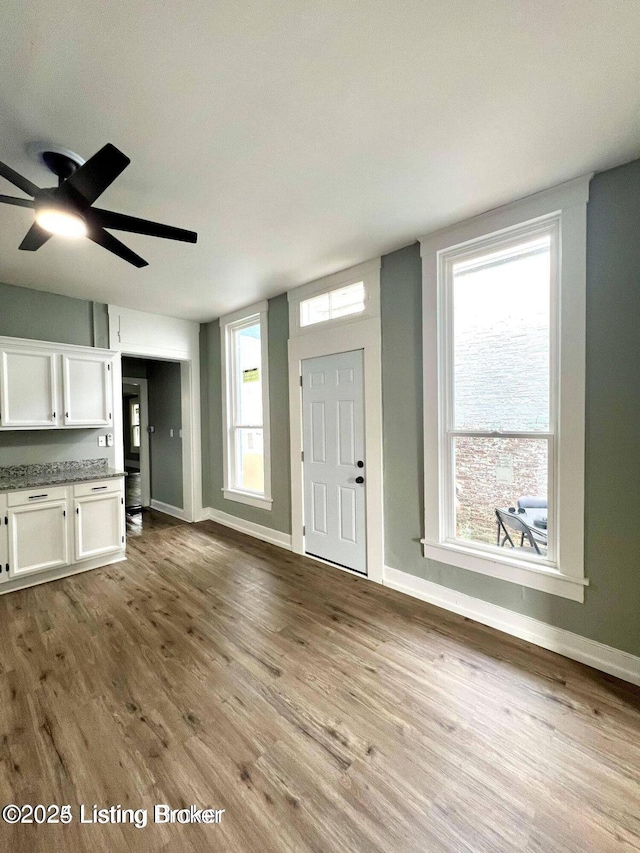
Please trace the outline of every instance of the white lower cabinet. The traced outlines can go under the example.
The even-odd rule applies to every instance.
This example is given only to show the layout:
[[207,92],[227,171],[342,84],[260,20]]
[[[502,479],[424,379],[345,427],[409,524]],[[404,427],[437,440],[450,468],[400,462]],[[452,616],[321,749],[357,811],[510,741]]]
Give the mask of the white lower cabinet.
[[17,579],[91,560],[90,568],[109,563],[109,555],[124,551],[124,500],[122,479],[111,479],[69,486],[0,493],[0,583]]
[[67,499],[62,499],[31,505],[9,507],[8,512],[9,546],[9,578],[11,579],[59,567],[70,563],[67,512]]
[[114,493],[101,493],[75,498],[75,561],[96,557],[123,549],[124,542],[122,498],[119,491]]

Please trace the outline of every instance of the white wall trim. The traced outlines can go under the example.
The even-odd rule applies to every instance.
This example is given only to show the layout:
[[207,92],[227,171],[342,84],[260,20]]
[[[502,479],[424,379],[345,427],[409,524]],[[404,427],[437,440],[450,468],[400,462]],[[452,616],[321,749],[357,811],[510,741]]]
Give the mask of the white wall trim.
[[174,517],[187,522],[191,521],[187,513],[184,509],[177,507],[155,499],[151,499],[150,505],[152,509]]
[[253,537],[288,550],[292,550],[291,545],[291,535],[245,520],[222,511],[211,508],[206,508],[203,512],[206,518],[240,532],[244,533]]
[[305,359],[359,349],[364,350],[364,382],[365,438],[367,469],[366,486],[367,550],[367,576],[378,583],[382,583],[384,559],[383,522],[382,406],[381,377],[381,334],[379,316],[343,325],[318,329],[312,333],[289,339],[289,387],[291,478],[292,547],[295,553],[304,554],[304,470],[301,456],[303,448],[301,374],[301,362]]
[[528,616],[516,613],[510,610],[393,568],[384,566],[384,584],[393,589],[473,620],[557,653],[634,684],[640,685],[640,657],[584,637]]

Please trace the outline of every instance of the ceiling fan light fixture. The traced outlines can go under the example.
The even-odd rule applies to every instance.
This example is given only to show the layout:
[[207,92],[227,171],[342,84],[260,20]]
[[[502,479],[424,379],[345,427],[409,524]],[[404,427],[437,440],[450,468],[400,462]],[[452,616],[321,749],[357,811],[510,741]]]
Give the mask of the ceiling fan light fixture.
[[78,214],[57,208],[50,208],[44,207],[36,211],[36,221],[39,226],[49,233],[70,238],[86,237],[88,233],[87,225],[84,219]]

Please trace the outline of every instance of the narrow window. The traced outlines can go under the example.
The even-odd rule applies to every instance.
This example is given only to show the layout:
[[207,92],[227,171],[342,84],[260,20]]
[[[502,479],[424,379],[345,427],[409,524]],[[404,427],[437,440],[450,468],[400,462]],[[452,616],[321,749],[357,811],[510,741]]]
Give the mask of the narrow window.
[[268,380],[266,310],[266,303],[263,310],[255,312],[249,308],[247,314],[221,320],[225,411],[225,467],[224,490],[225,498],[271,509],[268,440]]
[[588,580],[584,575],[584,487],[586,212],[590,177],[586,176],[421,238],[423,294],[424,539],[424,558],[582,602]]

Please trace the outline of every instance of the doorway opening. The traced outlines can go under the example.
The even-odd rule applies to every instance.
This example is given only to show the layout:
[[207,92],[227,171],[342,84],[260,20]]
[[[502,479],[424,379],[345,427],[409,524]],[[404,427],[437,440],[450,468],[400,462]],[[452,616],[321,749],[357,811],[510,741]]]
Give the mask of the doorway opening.
[[128,515],[139,513],[150,504],[151,497],[148,403],[148,385],[146,377],[122,377],[123,439],[125,470],[127,474],[125,486],[125,508]]
[[130,533],[155,522],[151,517],[155,511],[184,520],[183,452],[182,431],[182,379],[180,362],[149,358],[134,358],[123,356],[122,361],[122,412],[124,463],[127,476],[125,503]]

